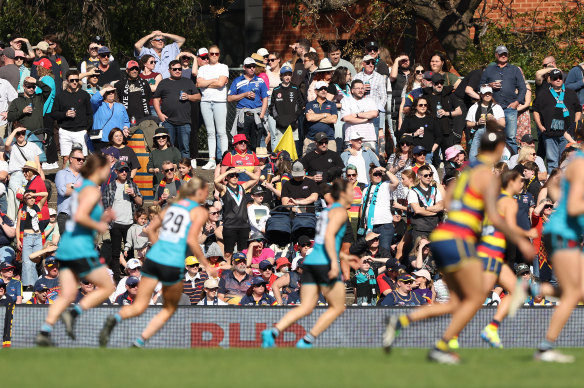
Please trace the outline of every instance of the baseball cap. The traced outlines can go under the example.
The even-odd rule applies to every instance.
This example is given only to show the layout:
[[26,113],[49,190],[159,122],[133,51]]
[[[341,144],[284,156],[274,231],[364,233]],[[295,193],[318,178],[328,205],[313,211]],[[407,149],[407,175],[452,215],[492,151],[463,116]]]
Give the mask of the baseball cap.
[[315,81],[315,85],[314,89],[317,90],[319,90],[325,88],[325,90],[328,86],[328,84],[324,81],[317,81],[316,83]]
[[103,46],[98,49],[98,54],[107,54],[111,53],[110,49],[106,46]]
[[415,146],[413,149],[412,153],[415,155],[418,154],[423,154],[427,153],[425,147],[421,146]]
[[378,237],[379,237],[379,235],[378,233],[370,232],[366,234],[365,239],[366,241],[370,241],[375,238]]
[[509,51],[505,46],[501,45],[499,46],[497,46],[495,50],[495,53],[500,55],[501,54],[505,53],[509,53]]
[[524,263],[520,263],[518,264],[517,265],[515,271],[518,276],[522,275],[526,273],[530,273],[530,270],[529,265],[528,265]]
[[311,239],[308,236],[304,235],[300,235],[298,239],[298,244],[301,245],[309,244],[311,243]]
[[232,258],[233,260],[233,262],[240,261],[247,261],[247,259],[246,255],[241,252],[236,252],[238,253],[234,253]]
[[49,214],[50,216],[54,216],[57,215],[57,211],[55,209],[51,208],[49,208]]
[[254,65],[256,65],[256,61],[252,58],[251,57],[246,57],[243,63],[243,66]]
[[249,238],[248,237],[248,242],[257,241],[264,241],[266,240],[265,235],[260,232],[256,231],[252,231],[254,232],[251,232]]
[[120,154],[118,149],[112,146],[110,146],[102,151],[103,154],[105,155],[109,155],[115,158],[115,159],[119,159],[120,158]]
[[129,260],[128,260],[127,264],[127,268],[131,269],[135,269],[141,267],[142,265],[140,261],[138,259],[134,258]]
[[414,279],[411,275],[407,274],[401,274],[397,279],[398,281],[405,282],[413,281]]
[[291,266],[291,264],[289,260],[285,257],[281,257],[276,260],[276,266],[277,270],[284,266]]
[[259,264],[258,266],[261,271],[265,270],[265,269],[273,267],[269,260],[262,260]]
[[315,140],[316,142],[327,141],[329,140],[328,136],[323,132],[318,132],[315,136]]
[[115,164],[114,168],[116,171],[120,171],[125,168],[129,170],[129,168],[128,164],[124,161],[119,161]]
[[52,267],[57,265],[57,261],[55,257],[54,256],[50,256],[46,258],[45,259],[45,266],[48,267]]
[[280,70],[280,74],[291,73],[293,73],[293,71],[291,67],[289,66],[283,66]]
[[520,140],[520,141],[524,143],[533,144],[535,141],[531,134],[524,134]]
[[412,145],[413,143],[413,137],[411,133],[407,133],[403,135],[400,138],[398,143],[401,144],[407,144]]
[[[548,73],[550,78],[556,78],[563,79],[563,74],[561,70],[557,69],[554,69]],[[3,51],[6,52],[6,51],[7,50]]]
[[21,50],[15,50],[15,58],[18,57],[25,57],[25,53]]
[[253,278],[251,283],[252,287],[255,286],[263,284],[266,284],[266,282],[261,276],[257,276]]
[[349,138],[350,141],[354,140],[363,139],[363,136],[358,132],[352,132]]
[[43,51],[47,51],[49,47],[49,45],[48,43],[44,41],[40,41],[37,45],[32,47],[32,49],[38,49]]
[[487,85],[484,85],[480,87],[479,93],[481,94],[492,93],[493,91],[491,87]]
[[[33,65],[38,66],[40,66],[46,69],[50,69],[52,68],[52,64],[50,60],[46,58],[42,58],[37,61],[35,61],[34,60]],[[6,52],[6,51],[7,50],[3,51]]]
[[131,276],[127,278],[126,282],[126,286],[133,287],[139,284],[140,280],[139,278],[132,276]]
[[445,154],[445,159],[448,161],[452,159],[458,155],[459,153],[464,152],[464,150],[461,145],[457,144],[446,149]]
[[6,261],[0,264],[0,271],[4,270],[13,269],[16,267],[12,264]]
[[269,53],[267,49],[265,48],[261,48],[257,50],[257,54],[261,55],[262,56],[270,55],[269,54]]
[[376,60],[375,59],[373,56],[369,55],[365,55],[362,60],[364,62],[372,60]]
[[444,77],[440,74],[438,73],[434,73],[432,76],[431,80],[434,84],[435,83],[439,82],[444,81]]
[[39,281],[37,281],[34,285],[34,292],[41,292],[45,290],[49,290],[49,288],[43,283]]
[[292,167],[292,171],[291,173],[292,177],[303,177],[305,174],[304,166],[303,165],[300,161],[296,161],[293,165]]
[[233,139],[232,144],[236,144],[243,141],[244,142],[248,142],[248,140],[245,134],[238,134],[233,137]]
[[204,288],[210,289],[217,288],[218,288],[219,284],[217,280],[213,278],[208,278],[204,283]]
[[431,281],[431,276],[428,270],[424,269],[419,269],[421,270],[415,271],[412,274],[417,277],[423,277],[428,280]]
[[131,60],[127,62],[126,67],[128,69],[132,67],[140,67],[137,61],[133,60]]
[[292,160],[290,155],[288,151],[284,150],[278,153],[278,158],[280,158],[280,157],[284,160],[289,161],[291,162]]
[[262,185],[255,185],[251,190],[251,195],[255,195],[262,194],[266,192]]
[[393,258],[391,258],[387,260],[385,264],[386,269],[396,271],[404,267],[402,266],[401,266],[397,259]]
[[425,71],[423,74],[423,78],[426,80],[432,80],[432,78],[434,74],[434,72],[430,71]]
[[16,56],[15,51],[12,47],[8,47],[3,50],[3,55],[7,57],[7,58],[14,59]]
[[223,252],[222,252],[220,247],[219,246],[216,242],[214,242],[210,244],[205,254],[206,257],[223,257]]
[[377,48],[379,47],[378,43],[374,41],[368,41],[365,46],[367,49],[370,48],[374,47]]
[[207,56],[209,55],[208,49],[203,47],[204,48],[199,48],[196,54],[196,55],[200,57]]

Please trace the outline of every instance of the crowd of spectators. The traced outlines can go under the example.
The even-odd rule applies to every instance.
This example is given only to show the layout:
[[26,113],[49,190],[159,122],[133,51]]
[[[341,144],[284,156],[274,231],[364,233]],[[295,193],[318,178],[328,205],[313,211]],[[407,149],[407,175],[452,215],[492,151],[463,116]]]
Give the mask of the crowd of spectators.
[[[262,305],[299,303],[303,262],[312,247],[318,215],[329,203],[327,184],[341,176],[355,187],[342,249],[361,258],[354,268],[342,263],[342,274],[347,288],[348,302],[360,305],[406,306],[446,302],[449,295],[429,249],[428,234],[447,216],[446,193],[462,169],[477,160],[479,140],[487,128],[506,132],[507,147],[501,161],[493,169],[494,175],[512,169],[523,175],[525,185],[518,199],[517,225],[527,230],[535,227],[540,237],[533,241],[539,250],[536,258],[522,258],[512,246],[506,256],[520,276],[532,276],[534,281],[555,281],[540,232],[558,198],[558,180],[572,152],[579,148],[572,135],[577,125],[584,125],[581,114],[584,101],[584,64],[563,73],[552,56],[545,58],[533,84],[527,83],[520,68],[510,63],[513,53],[504,46],[495,47],[492,64],[458,78],[443,55],[437,52],[427,64],[415,63],[404,53],[392,61],[376,41],[366,42],[361,56],[343,59],[339,47],[331,43],[322,58],[305,38],[292,45],[290,53],[270,52],[263,48],[245,58],[242,73],[231,81],[218,46],[185,50],[185,38],[155,30],[134,44],[134,58],[121,67],[101,37],[93,38],[78,71],[69,67],[55,35],[48,35],[34,47],[24,38],[16,38],[2,46],[0,61],[0,297],[11,298],[15,303],[50,304],[59,293],[58,266],[53,254],[74,212],[70,197],[81,180],[79,171],[89,153],[100,152],[107,156],[112,172],[102,187],[103,205],[116,213],[109,230],[95,241],[117,287],[107,303],[131,304],[139,287],[144,256],[151,245],[146,233],[150,221],[174,200],[183,183],[197,173],[198,132],[203,124],[207,132],[209,156],[201,168],[214,174],[214,193],[204,206],[210,214],[199,238],[204,254],[221,275],[214,279],[201,270],[198,257],[185,257],[184,293],[181,305]],[[142,129],[149,160],[144,167],[128,141],[137,129]],[[140,168],[152,175],[154,199],[146,202],[135,179]],[[294,141],[282,150],[277,146],[289,128]],[[236,106],[232,128],[227,128],[227,104]],[[78,299],[95,288],[82,279]],[[503,290],[495,289],[488,302],[505,297]],[[49,207],[53,186],[56,191],[56,208]],[[152,295],[152,304],[160,303],[160,287]],[[528,302],[535,305],[550,303],[540,299]]]

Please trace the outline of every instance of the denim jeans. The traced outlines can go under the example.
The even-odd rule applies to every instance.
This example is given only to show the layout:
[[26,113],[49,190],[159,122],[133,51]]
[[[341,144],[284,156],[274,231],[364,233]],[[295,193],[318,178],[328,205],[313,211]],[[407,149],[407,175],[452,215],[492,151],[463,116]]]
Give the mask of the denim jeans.
[[508,108],[504,108],[505,122],[505,129],[506,143],[512,148],[514,152],[517,152],[516,134],[517,132],[517,119],[518,115],[516,109]]
[[470,162],[475,162],[477,159],[477,157],[482,136],[483,136],[486,130],[485,127],[481,127],[476,131],[472,140],[469,154],[469,158]]
[[190,157],[189,145],[191,128],[190,124],[178,125],[174,125],[170,123],[167,120],[162,123],[164,128],[168,130],[172,144],[178,148],[180,152],[182,157]]
[[22,258],[22,280],[23,286],[33,286],[38,279],[38,274],[36,268],[36,264],[32,262],[29,258],[31,254],[42,249],[42,237],[41,233],[24,233],[23,239]]
[[[206,127],[209,153],[209,157],[212,158],[214,154],[218,160],[221,160],[222,153],[228,150],[228,142],[226,129],[227,109],[227,102],[203,101],[200,104],[201,113]],[[217,148],[217,137],[219,140],[219,145]]]
[[564,136],[554,137],[547,137],[544,132],[543,137],[546,149],[546,155],[548,170],[549,174],[553,169],[558,167],[559,158],[562,152],[565,148],[567,144],[567,140]]
[[381,224],[373,226],[373,232],[379,234],[379,246],[391,251],[391,245],[395,231],[393,223],[389,223],[387,224]]

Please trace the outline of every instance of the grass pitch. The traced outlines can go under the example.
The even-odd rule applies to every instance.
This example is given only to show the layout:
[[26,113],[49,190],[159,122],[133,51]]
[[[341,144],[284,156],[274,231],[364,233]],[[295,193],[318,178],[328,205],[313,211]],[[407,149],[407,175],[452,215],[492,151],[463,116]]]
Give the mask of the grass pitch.
[[0,353],[3,387],[161,387],[225,387],[236,388],[259,387],[402,387],[406,386],[461,387],[584,387],[584,349],[569,349],[565,352],[577,356],[577,362],[571,365],[543,364],[532,361],[532,349],[497,350],[461,350],[462,364],[458,366],[445,366],[427,363],[425,349],[396,349],[388,357],[379,349],[313,349],[307,350],[285,349],[191,349],[187,350],[169,349],[56,349],[2,349]]

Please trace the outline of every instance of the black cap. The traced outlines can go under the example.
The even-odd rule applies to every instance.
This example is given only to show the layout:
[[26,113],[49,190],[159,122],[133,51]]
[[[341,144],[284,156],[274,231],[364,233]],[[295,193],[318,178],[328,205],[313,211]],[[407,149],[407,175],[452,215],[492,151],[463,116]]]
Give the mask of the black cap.
[[373,47],[379,48],[379,46],[377,42],[373,41],[368,41],[365,46],[367,49]]
[[91,38],[91,40],[92,43],[97,43],[103,45],[105,45],[105,38],[101,36],[98,35]]
[[327,141],[329,140],[327,134],[323,132],[320,132],[316,134],[314,138],[316,142],[320,142],[325,140]]
[[310,244],[311,241],[309,237],[305,235],[300,235],[298,239],[298,243],[299,245]]
[[561,70],[557,69],[553,69],[548,73],[550,78],[563,79],[563,74]]
[[153,137],[162,136],[169,136],[169,132],[166,128],[162,127],[158,127],[155,131],[155,133]]
[[264,187],[258,184],[259,185],[254,186],[251,190],[251,195],[256,195],[265,193],[266,191]]
[[413,145],[413,137],[411,133],[406,133],[400,137],[399,142],[401,144],[406,144]]
[[520,140],[523,143],[534,144],[535,142],[535,141],[531,134],[524,134]]
[[518,265],[517,263],[515,270],[517,276],[521,275],[525,273],[530,273],[530,270],[529,265],[528,265],[524,263],[519,263]]
[[434,73],[431,80],[434,84],[435,83],[439,82],[444,81],[444,77],[440,74],[438,73]]
[[114,169],[117,171],[121,171],[122,169],[126,169],[129,171],[130,169],[128,165],[125,161],[119,161],[115,163]]

